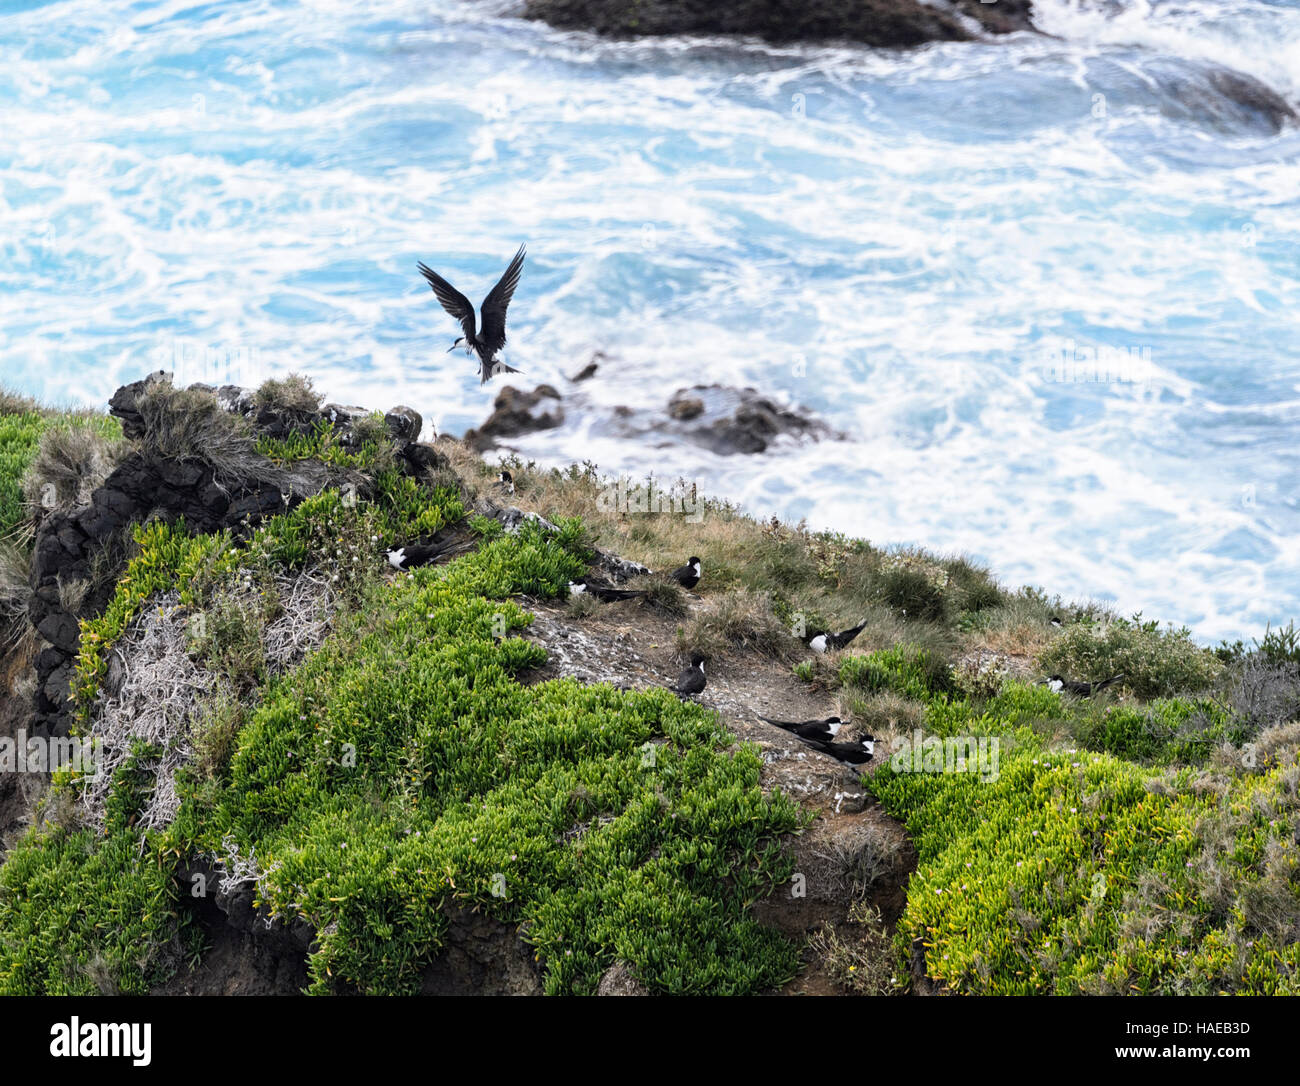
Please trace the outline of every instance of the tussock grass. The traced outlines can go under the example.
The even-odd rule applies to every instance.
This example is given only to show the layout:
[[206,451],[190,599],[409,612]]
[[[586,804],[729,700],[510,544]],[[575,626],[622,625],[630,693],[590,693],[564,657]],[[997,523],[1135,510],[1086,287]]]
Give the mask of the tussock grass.
[[179,389],[161,382],[148,388],[138,397],[137,407],[144,425],[144,443],[161,457],[179,461],[202,461],[212,464],[222,478],[231,483],[238,484],[275,473],[266,471],[267,459],[256,452],[253,428],[247,421],[222,409],[214,394],[198,389]]
[[12,543],[0,541],[0,654],[6,653],[13,648],[29,629],[28,613],[33,594],[30,582],[30,555],[26,550]]
[[257,405],[299,415],[309,415],[318,412],[325,398],[316,391],[310,378],[302,374],[292,373],[284,378],[267,379],[256,391],[254,399]]
[[[43,496],[39,487],[31,488],[24,481],[35,459],[45,464],[59,486],[53,497],[60,498],[70,493],[75,497],[86,490],[79,480],[73,482],[72,467],[79,461],[95,474],[101,470],[101,458],[107,462],[111,445],[120,439],[120,428],[116,420],[79,409],[59,411],[38,407],[29,400],[0,390],[0,539],[13,539],[25,544],[31,540],[33,513],[40,510],[37,504]],[[85,454],[92,447],[96,455]],[[49,451],[42,454],[43,444]]]
[[87,504],[93,491],[101,485],[116,465],[124,449],[119,429],[96,426],[83,421],[51,426],[42,435],[38,449],[22,480],[25,499],[38,516],[61,507],[73,507]]
[[755,653],[773,659],[791,659],[800,647],[773,613],[769,600],[755,592],[737,591],[723,594],[709,606],[698,609],[685,626],[679,627],[676,639],[678,649],[687,657],[697,653],[709,660]]

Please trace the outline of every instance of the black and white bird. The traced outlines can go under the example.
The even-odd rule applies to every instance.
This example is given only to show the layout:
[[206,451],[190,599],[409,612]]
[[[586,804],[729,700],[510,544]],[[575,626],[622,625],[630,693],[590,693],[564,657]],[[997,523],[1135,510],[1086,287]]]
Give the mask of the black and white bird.
[[569,582],[568,588],[571,596],[589,595],[603,602],[612,602],[640,598],[646,594],[644,590],[623,589],[591,578],[586,577],[579,580]]
[[669,576],[684,588],[693,589],[699,582],[701,578],[701,560],[695,556],[691,556],[685,565],[672,571]]
[[843,726],[843,722],[837,715],[820,720],[813,720],[801,722],[782,721],[760,716],[762,720],[790,732],[803,739],[831,742]]
[[704,657],[695,653],[691,658],[691,665],[682,671],[677,681],[675,692],[682,696],[697,695],[705,689],[706,683],[704,668]]
[[464,334],[455,341],[449,351],[462,347],[469,356],[479,358],[481,384],[503,372],[521,372],[501,362],[498,356],[506,343],[506,311],[519,280],[525,256],[525,246],[521,245],[505,272],[483,301],[480,308],[481,328],[476,322],[475,312],[470,300],[439,275],[421,262],[418,267],[445,311],[460,322]]
[[515,492],[515,487],[512,475],[510,471],[503,469],[498,476],[498,485],[508,494],[513,495]]
[[811,740],[805,740],[809,746],[833,757],[839,761],[852,764],[862,764],[872,759],[874,751],[874,737],[867,736],[854,743],[840,743]]
[[1053,675],[1043,681],[1055,692],[1060,693],[1064,692],[1080,697],[1087,697],[1098,693],[1124,678],[1124,674],[1120,673],[1099,682],[1074,681],[1065,679],[1058,675]]
[[388,549],[387,556],[388,562],[394,569],[404,572],[427,564],[445,553],[445,548],[437,545],[414,544]]
[[808,647],[820,654],[844,648],[856,638],[866,626],[865,621],[856,626],[838,633],[831,633],[824,631],[816,631],[807,640]]

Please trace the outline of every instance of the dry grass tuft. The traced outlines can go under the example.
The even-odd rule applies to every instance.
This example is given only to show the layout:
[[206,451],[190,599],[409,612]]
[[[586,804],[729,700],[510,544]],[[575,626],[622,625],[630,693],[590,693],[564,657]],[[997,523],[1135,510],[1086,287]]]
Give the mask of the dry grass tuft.
[[255,403],[260,407],[268,407],[281,411],[303,415],[307,415],[318,412],[325,398],[316,391],[310,378],[300,374],[292,373],[281,379],[268,379],[255,392]]
[[76,508],[87,504],[94,490],[101,486],[118,462],[124,449],[124,443],[111,441],[94,427],[74,424],[53,426],[44,432],[36,455],[25,473],[22,484],[25,499],[39,517],[59,508]]
[[727,593],[699,610],[677,634],[677,647],[686,657],[697,653],[709,660],[753,652],[777,660],[793,660],[801,648],[774,614],[769,599],[757,593],[741,590]]
[[894,980],[896,963],[888,931],[879,908],[860,901],[849,910],[848,923],[837,926],[827,922],[808,938],[808,948],[832,979],[848,992],[861,995],[887,995],[895,990]]
[[119,641],[115,650],[122,663],[122,679],[114,694],[102,693],[95,707],[90,735],[104,744],[96,775],[87,779],[80,801],[85,822],[102,828],[114,774],[130,760],[139,743],[147,743],[156,752],[141,768],[154,780],[140,816],[141,829],[163,828],[175,819],[180,807],[175,774],[184,766],[197,762],[210,770],[228,749],[239,723],[238,700],[258,690],[254,680],[287,669],[325,639],[337,601],[327,574],[313,570],[274,578],[274,616],[267,615],[259,586],[241,582],[226,590],[210,613],[192,614],[179,606],[179,597],[173,592],[156,599]]
[[33,593],[30,583],[30,555],[27,550],[11,542],[0,540],[0,654],[8,653],[30,629],[28,615]]

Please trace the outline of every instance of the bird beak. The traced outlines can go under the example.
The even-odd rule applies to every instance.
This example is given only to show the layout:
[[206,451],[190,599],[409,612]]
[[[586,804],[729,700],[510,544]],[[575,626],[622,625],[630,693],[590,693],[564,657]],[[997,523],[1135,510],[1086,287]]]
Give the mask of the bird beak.
[[450,353],[455,350],[457,345],[453,344],[448,350],[446,353]]

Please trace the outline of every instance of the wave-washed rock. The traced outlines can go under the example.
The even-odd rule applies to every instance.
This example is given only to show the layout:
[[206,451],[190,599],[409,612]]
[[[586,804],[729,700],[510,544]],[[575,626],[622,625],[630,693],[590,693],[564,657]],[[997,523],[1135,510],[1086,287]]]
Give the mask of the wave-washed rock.
[[776,43],[816,40],[850,40],[877,46],[911,46],[933,41],[954,41],[1031,29],[1031,0],[998,0],[997,4],[974,0],[832,0],[527,0],[523,14],[561,28],[589,30],[617,37],[701,34],[754,35]]
[[[622,405],[592,422],[590,432],[635,441],[660,439],[700,445],[719,455],[758,454],[766,451],[782,437],[816,440],[835,436],[827,425],[804,409],[785,406],[751,388],[735,388],[714,384],[678,389],[662,409],[636,409]],[[558,428],[567,421],[563,396],[551,385],[541,385],[527,393],[508,386],[497,396],[492,414],[479,428],[466,431],[464,442],[479,452],[536,432]],[[575,394],[570,401],[585,413],[602,411],[583,394]]]

